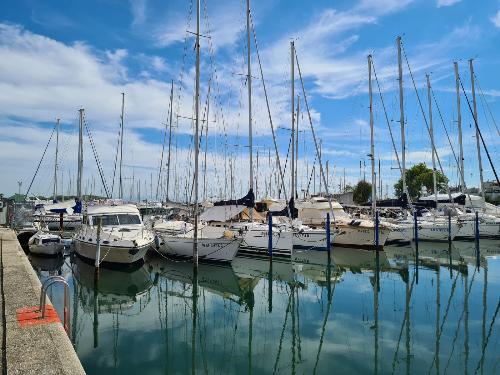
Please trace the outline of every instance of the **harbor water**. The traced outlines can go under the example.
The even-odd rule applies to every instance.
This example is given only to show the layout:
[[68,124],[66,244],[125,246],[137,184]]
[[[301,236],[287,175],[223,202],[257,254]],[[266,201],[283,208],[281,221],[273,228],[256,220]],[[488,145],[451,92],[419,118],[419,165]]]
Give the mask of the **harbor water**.
[[[71,291],[71,329],[74,346],[86,372],[90,374],[178,374],[191,373],[320,374],[343,373],[370,374],[500,374],[499,344],[500,262],[500,242],[483,240],[478,254],[473,242],[446,244],[420,243],[417,250],[415,246],[387,247],[380,252],[332,247],[330,262],[326,251],[295,253],[292,260],[273,260],[238,257],[228,266],[200,264],[195,271],[191,263],[168,260],[151,250],[144,262],[127,268],[100,268],[98,281],[94,277],[94,265],[73,255],[57,258],[30,257],[31,263],[42,281],[50,275],[61,274],[68,280]],[[63,289],[55,286],[48,294],[62,317]]]

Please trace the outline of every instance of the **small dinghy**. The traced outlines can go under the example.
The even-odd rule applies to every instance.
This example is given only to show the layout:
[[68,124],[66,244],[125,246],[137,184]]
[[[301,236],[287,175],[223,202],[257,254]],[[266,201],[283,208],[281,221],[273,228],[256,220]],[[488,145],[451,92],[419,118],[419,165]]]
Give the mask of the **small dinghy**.
[[64,249],[64,243],[59,235],[46,232],[42,231],[39,231],[29,239],[28,243],[30,252],[34,254],[49,255],[55,255],[62,254]]

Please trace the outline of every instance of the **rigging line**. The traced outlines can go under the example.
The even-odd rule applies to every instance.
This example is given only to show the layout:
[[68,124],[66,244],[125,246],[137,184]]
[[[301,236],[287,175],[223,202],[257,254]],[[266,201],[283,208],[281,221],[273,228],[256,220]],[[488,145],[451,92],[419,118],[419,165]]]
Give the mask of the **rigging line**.
[[494,323],[500,307],[500,298],[499,300],[496,309],[491,321],[487,337],[485,342],[482,348],[482,354],[480,359],[475,369],[474,374],[478,374],[477,373],[480,367],[481,361],[483,360],[488,342],[491,335]]
[[[448,132],[438,103],[433,90],[431,86],[431,93],[437,108],[439,116],[447,138],[449,144],[452,151],[455,162],[456,163],[459,175],[463,175],[464,172],[462,171],[461,170],[460,164],[457,156],[455,152]],[[472,200],[469,193],[467,191],[466,185],[464,180],[464,189],[470,202],[472,208],[475,213],[476,210],[473,204],[472,205]]]
[[497,174],[496,170],[494,166],[489,152],[487,148],[481,131],[478,124],[476,116],[473,115],[473,112],[470,103],[469,99],[465,91],[463,83],[459,75],[459,79],[462,89],[462,90],[466,98],[469,109],[474,119],[475,126],[478,132],[489,161],[490,164],[492,168],[496,179],[498,184],[500,184],[500,181]]
[[315,158],[311,168],[311,172],[309,178],[306,191],[306,195],[309,195],[310,186],[313,178],[313,176],[315,172],[315,165],[317,160],[317,156],[315,156]]
[[500,136],[500,131],[492,112],[490,107],[487,101],[480,85],[477,77],[475,73],[474,72],[474,76],[481,95],[482,101],[487,105],[485,105],[488,110],[496,129]]
[[[414,78],[404,46],[404,45],[401,39],[401,45],[405,59],[410,75],[413,85],[422,114],[430,138],[431,134],[427,119],[416,85]],[[439,155],[436,149],[434,142],[431,142],[431,147],[436,156],[441,173],[444,175],[444,172]],[[454,204],[448,182],[446,185],[446,189],[451,203],[455,208],[455,202]]]
[[93,138],[92,133],[91,135],[90,129],[87,123],[85,115],[84,116],[84,123],[91,146],[96,162],[101,179],[106,195],[108,199],[110,198],[109,193],[105,179],[103,171],[102,166],[99,159]]
[[280,338],[279,343],[278,351],[274,366],[273,375],[276,374],[280,356],[281,352],[283,339],[285,330],[286,328],[288,318],[288,314],[290,310],[291,298],[291,294],[289,295],[288,304],[286,310],[285,318]]
[[372,67],[377,85],[379,94],[385,117],[387,125],[390,135],[392,144],[396,157],[398,163],[398,167],[401,173],[402,169],[400,160],[398,152],[396,146],[392,130],[388,116],[384,100],[378,78],[375,68],[374,61],[372,55]]
[[336,219],[332,204],[326,179],[321,159],[321,153],[320,153],[312,120],[309,106],[305,89],[304,83],[298,58],[297,48],[295,48],[295,58],[297,65],[300,80],[306,108],[311,129],[316,151],[316,155],[319,163],[321,176],[325,187],[325,192],[328,197],[328,201],[331,215],[332,215],[333,224],[336,224]]
[[[169,125],[168,122],[165,122],[164,137],[163,135],[162,149],[161,153],[159,170],[158,175],[156,191],[156,200],[158,200],[159,196],[159,192],[160,184],[162,173],[163,164],[164,152],[167,135],[167,129]],[[172,101],[169,107],[168,117],[170,117],[170,113],[172,110]]]
[[[439,333],[437,339],[441,340],[441,336],[443,331],[444,325],[448,315],[450,306],[451,304],[451,300],[454,294],[458,277],[459,275],[459,274],[458,270],[454,281],[452,285],[450,295],[448,299],[446,308],[441,325],[439,329]],[[434,356],[433,360],[430,367],[428,371],[428,375],[430,372],[437,358]]]
[[[454,351],[455,347],[456,340],[458,336],[458,331],[460,327],[462,319],[464,315],[465,309],[465,305],[461,313],[458,323],[457,328],[455,332],[455,336],[452,343],[452,349],[449,356],[444,372],[445,375],[446,373],[452,356]],[[473,282],[476,274],[477,268],[474,268],[474,272],[472,276],[471,280],[469,284],[469,288],[467,291],[467,295],[466,293],[464,304],[467,302],[468,303],[469,296],[471,292]]]
[[[253,18],[250,11],[250,18],[256,52],[261,78],[263,88],[266,102],[267,110],[271,128],[273,141],[274,146],[276,155],[276,159],[278,166],[280,176],[283,189],[284,196],[286,201],[288,200],[284,178],[283,171],[281,167],[281,164],[276,140],[275,131],[271,115],[270,106],[268,98],[266,84],[264,78],[260,55],[257,41],[256,32],[254,27]],[[288,210],[289,216],[291,215],[291,210]]]
[[34,181],[38,172],[45,155],[52,138],[54,133],[57,126],[58,125],[55,125],[51,133],[48,141],[45,147],[44,151],[36,169],[35,174],[34,174],[29,186],[25,195],[27,197]]

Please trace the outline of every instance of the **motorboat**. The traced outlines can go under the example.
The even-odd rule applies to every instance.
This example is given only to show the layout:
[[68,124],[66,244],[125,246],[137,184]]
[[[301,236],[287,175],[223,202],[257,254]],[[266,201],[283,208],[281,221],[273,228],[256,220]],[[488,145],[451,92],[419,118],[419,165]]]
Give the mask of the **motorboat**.
[[96,260],[98,237],[100,246],[100,262],[124,264],[129,264],[142,260],[147,251],[154,244],[154,234],[145,228],[140,216],[138,209],[135,205],[127,204],[114,206],[110,205],[92,206],[88,206],[84,219],[84,223],[78,232],[73,237],[75,251],[78,255],[91,260]]
[[52,256],[62,254],[64,250],[64,244],[60,236],[49,232],[40,230],[30,237],[28,241],[29,251],[34,254],[43,255],[48,255]]

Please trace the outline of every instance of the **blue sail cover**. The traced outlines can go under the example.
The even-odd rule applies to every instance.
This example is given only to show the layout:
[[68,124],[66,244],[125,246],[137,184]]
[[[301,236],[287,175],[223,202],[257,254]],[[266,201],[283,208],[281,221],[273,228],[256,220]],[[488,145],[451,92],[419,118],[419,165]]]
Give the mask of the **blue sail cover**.
[[295,220],[298,216],[298,210],[299,209],[295,208],[294,202],[294,198],[292,197],[289,202],[287,207],[280,211],[274,211],[272,212],[273,216],[283,216],[290,217]]
[[76,199],[70,200],[63,202],[50,205],[39,205],[35,208],[43,208],[46,212],[57,213],[66,213],[70,214],[75,213],[82,213],[82,202]]
[[255,206],[255,197],[252,189],[251,188],[245,197],[235,200],[231,200],[215,202],[213,206],[219,206],[238,205],[243,205],[247,207],[252,208]]

